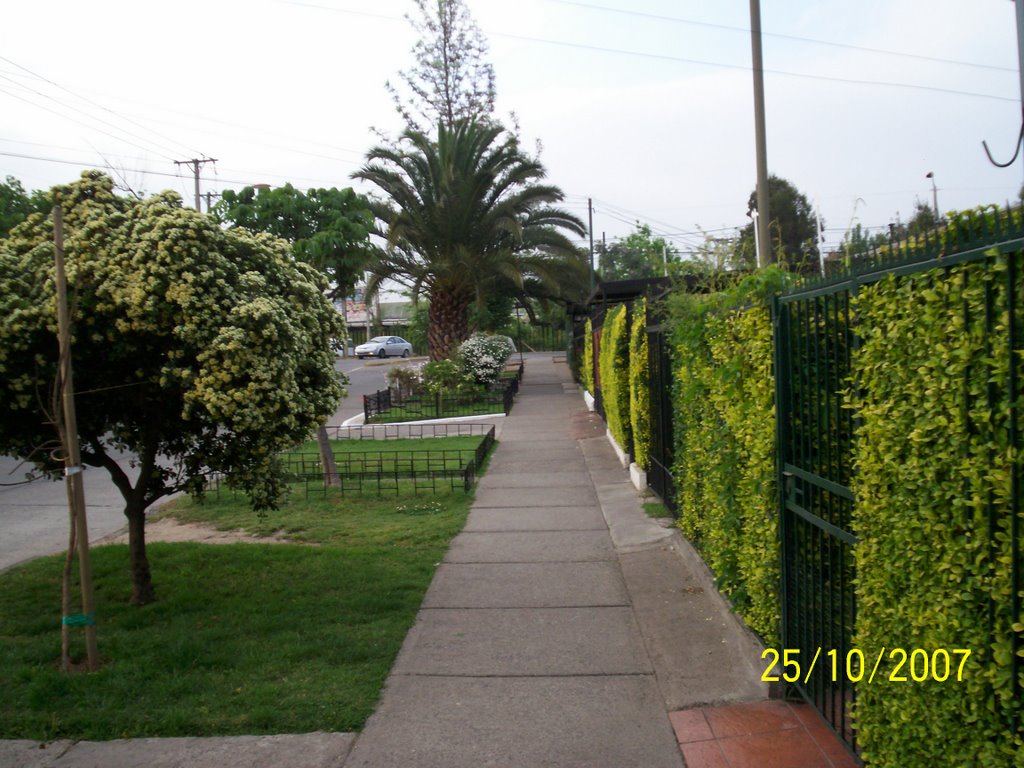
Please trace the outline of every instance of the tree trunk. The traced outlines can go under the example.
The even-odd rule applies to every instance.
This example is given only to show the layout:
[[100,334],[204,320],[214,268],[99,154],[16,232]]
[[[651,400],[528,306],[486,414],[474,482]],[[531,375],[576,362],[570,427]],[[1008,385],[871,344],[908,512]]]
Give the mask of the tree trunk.
[[326,428],[320,425],[317,432],[317,438],[324,475],[325,486],[330,487],[339,487],[341,484],[338,474],[337,466]]
[[131,605],[144,605],[155,601],[155,592],[153,587],[146,549],[145,538],[145,506],[139,501],[129,500],[125,509],[125,514],[128,519],[129,532],[130,571],[132,587],[132,593],[130,601]]
[[468,309],[471,297],[463,295],[456,291],[436,287],[431,290],[428,318],[428,339],[430,359],[436,361],[450,358],[460,343],[468,337]]

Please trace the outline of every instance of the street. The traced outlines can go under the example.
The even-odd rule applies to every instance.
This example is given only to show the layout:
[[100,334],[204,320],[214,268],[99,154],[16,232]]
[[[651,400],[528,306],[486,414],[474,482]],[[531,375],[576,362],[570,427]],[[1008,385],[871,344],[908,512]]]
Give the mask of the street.
[[[62,481],[53,482],[44,478],[26,479],[33,467],[10,457],[0,455],[0,570],[32,558],[64,550],[67,546],[68,530],[68,509],[65,487]],[[83,473],[90,540],[94,541],[119,531],[127,525],[123,512],[123,500],[106,471],[87,467]],[[341,357],[334,366],[349,377],[348,394],[328,422],[329,427],[339,425],[345,420],[363,412],[362,396],[386,387],[386,373],[391,367],[410,364],[407,360],[382,362]],[[130,456],[119,457],[119,462],[133,478],[135,473],[129,468]]]

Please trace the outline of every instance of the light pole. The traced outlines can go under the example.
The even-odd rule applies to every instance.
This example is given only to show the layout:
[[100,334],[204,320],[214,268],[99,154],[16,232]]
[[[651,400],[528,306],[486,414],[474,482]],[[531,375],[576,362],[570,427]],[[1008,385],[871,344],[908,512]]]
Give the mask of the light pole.
[[938,224],[940,220],[939,208],[937,201],[937,190],[935,182],[934,173],[930,170],[925,177],[931,180],[933,191],[933,204],[935,220],[936,224]]

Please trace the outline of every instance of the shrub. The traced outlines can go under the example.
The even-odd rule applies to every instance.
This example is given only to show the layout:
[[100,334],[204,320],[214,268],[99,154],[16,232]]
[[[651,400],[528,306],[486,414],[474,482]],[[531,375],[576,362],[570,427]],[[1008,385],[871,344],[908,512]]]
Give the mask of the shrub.
[[497,382],[507,362],[514,351],[514,347],[509,338],[503,336],[476,334],[459,346],[457,353],[457,360],[464,374],[478,384],[487,387],[491,386]]
[[772,374],[772,327],[766,299],[789,278],[776,269],[766,270],[721,293],[710,295],[676,294],[669,303],[674,329],[674,367],[675,471],[680,528],[697,547],[716,576],[718,586],[750,626],[772,643],[779,638],[779,561],[775,483],[774,380]]
[[388,370],[386,377],[389,387],[397,392],[399,401],[413,394],[418,386],[421,384],[421,369],[416,366],[403,366],[395,367]]
[[587,392],[595,395],[594,364],[593,331],[591,318],[587,318],[585,326],[585,333],[583,357],[581,367],[582,383]]
[[[1010,376],[1010,322],[1021,322],[1006,312],[1007,262],[990,255],[990,264],[972,264],[900,278],[890,277],[862,289],[854,302],[861,342],[852,359],[856,386],[848,396],[859,417],[852,488],[857,499],[852,523],[861,541],[855,549],[857,624],[853,645],[865,649],[920,648],[930,655],[939,649],[971,649],[962,681],[888,682],[888,674],[860,688],[854,716],[863,750],[873,766],[971,765],[981,767],[1024,766],[1024,740],[1010,729],[1014,715],[1022,717],[1021,680],[1012,679],[1013,633],[1024,631],[1024,617],[1013,616],[1013,478],[1021,472],[1021,458],[1012,443],[1012,395]],[[1016,294],[1024,291],[1018,271]]]
[[442,360],[425,363],[421,373],[423,387],[432,394],[457,394],[470,393],[478,389],[476,382],[466,374],[459,364],[452,360]]
[[625,305],[620,305],[606,313],[602,330],[600,354],[600,375],[602,402],[609,431],[622,450],[627,453],[632,453],[632,440],[629,416],[629,354],[628,313]]
[[649,467],[649,456],[651,437],[651,399],[647,333],[646,329],[647,319],[646,301],[642,299],[635,304],[629,348],[629,367],[630,419],[633,442],[633,460],[645,472]]

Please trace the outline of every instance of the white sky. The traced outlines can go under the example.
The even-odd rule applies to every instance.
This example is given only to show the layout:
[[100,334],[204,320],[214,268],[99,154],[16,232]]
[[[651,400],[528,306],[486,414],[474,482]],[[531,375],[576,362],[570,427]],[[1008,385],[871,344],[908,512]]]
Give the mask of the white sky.
[[[375,138],[371,126],[395,133],[401,127],[383,83],[412,64],[411,0],[177,0],[168,4],[135,0],[7,0],[0,18],[0,177],[13,174],[30,190],[72,181],[83,168],[113,164],[136,190],[176,189],[192,204],[192,173],[172,162],[205,156],[219,160],[203,167],[203,192],[261,183],[345,187]],[[684,249],[702,240],[698,229],[724,234],[747,223],[746,200],[756,181],[748,0],[465,0],[487,39],[497,78],[499,117],[515,111],[528,144],[540,139],[549,180],[567,192],[567,206],[586,221],[586,200],[593,197],[595,238],[624,236],[639,219]],[[790,180],[822,210],[829,244],[837,243],[853,220],[882,229],[899,214],[908,219],[917,198],[931,204],[933,170],[942,212],[1017,197],[1024,160],[1005,170],[990,166],[980,144],[986,138],[998,159],[1009,160],[1021,118],[1014,3],[1004,0],[762,0],[769,170]]]

